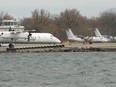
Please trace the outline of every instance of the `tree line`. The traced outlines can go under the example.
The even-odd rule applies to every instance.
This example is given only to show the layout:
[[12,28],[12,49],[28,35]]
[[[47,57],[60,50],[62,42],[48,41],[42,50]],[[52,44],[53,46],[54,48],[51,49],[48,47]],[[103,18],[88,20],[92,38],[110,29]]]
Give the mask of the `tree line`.
[[[105,11],[101,13],[100,14],[98,17],[94,17],[88,18],[85,16],[83,16],[81,15],[79,10],[75,9],[66,9],[62,12],[59,13],[61,14],[52,14],[48,11],[43,9],[36,9],[31,12],[31,16],[29,17],[25,17],[21,19],[20,20],[20,24],[24,26],[26,28],[24,29],[36,30],[36,32],[47,32],[51,33],[55,36],[59,38],[61,40],[66,40],[67,36],[66,37],[65,29],[70,28],[71,28],[74,33],[75,34],[77,35],[90,36],[94,35],[94,32],[93,32],[95,28],[98,28],[102,34],[116,36],[116,9],[110,9]],[[16,19],[10,15],[9,14],[2,11],[1,13],[0,11],[0,23],[1,23],[3,19]]]

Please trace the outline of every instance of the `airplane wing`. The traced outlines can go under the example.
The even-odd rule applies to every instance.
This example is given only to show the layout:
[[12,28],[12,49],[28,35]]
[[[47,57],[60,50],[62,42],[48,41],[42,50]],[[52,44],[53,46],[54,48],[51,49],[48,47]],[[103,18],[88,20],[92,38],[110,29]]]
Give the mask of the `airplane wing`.
[[10,31],[11,34],[15,34],[22,33],[22,31]]

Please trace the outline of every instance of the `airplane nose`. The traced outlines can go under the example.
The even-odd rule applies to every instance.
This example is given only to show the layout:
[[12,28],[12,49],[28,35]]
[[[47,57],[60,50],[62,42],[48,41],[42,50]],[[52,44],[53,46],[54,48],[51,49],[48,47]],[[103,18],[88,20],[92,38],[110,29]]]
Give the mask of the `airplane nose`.
[[61,43],[61,41],[57,38],[56,37],[56,42],[59,43]]
[[62,42],[58,39],[57,38],[57,43],[61,43]]

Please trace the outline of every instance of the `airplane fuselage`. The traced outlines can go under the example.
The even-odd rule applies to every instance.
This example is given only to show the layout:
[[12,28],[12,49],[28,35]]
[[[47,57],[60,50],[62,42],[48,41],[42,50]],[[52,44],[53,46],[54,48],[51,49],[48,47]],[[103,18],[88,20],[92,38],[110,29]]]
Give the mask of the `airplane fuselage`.
[[93,42],[107,42],[110,41],[106,38],[102,37],[91,37],[87,40]]
[[57,38],[52,35],[53,34],[47,33],[31,33],[31,35],[28,41],[28,37],[29,33],[27,32],[18,33],[14,32],[0,32],[0,43],[9,43],[7,42],[20,43],[18,42],[23,43],[28,43],[26,42],[35,43],[61,43],[61,41]]

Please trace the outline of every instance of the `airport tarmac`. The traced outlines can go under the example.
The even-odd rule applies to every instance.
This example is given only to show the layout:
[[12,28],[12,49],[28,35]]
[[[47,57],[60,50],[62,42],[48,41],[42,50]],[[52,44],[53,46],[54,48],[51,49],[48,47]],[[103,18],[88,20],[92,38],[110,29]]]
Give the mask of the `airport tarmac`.
[[71,43],[67,42],[63,44],[66,46],[64,47],[80,47],[78,48],[83,47],[88,47],[89,49],[89,47],[102,48],[116,48],[116,43],[96,43],[88,44],[90,43],[85,44],[77,42],[73,42]]

